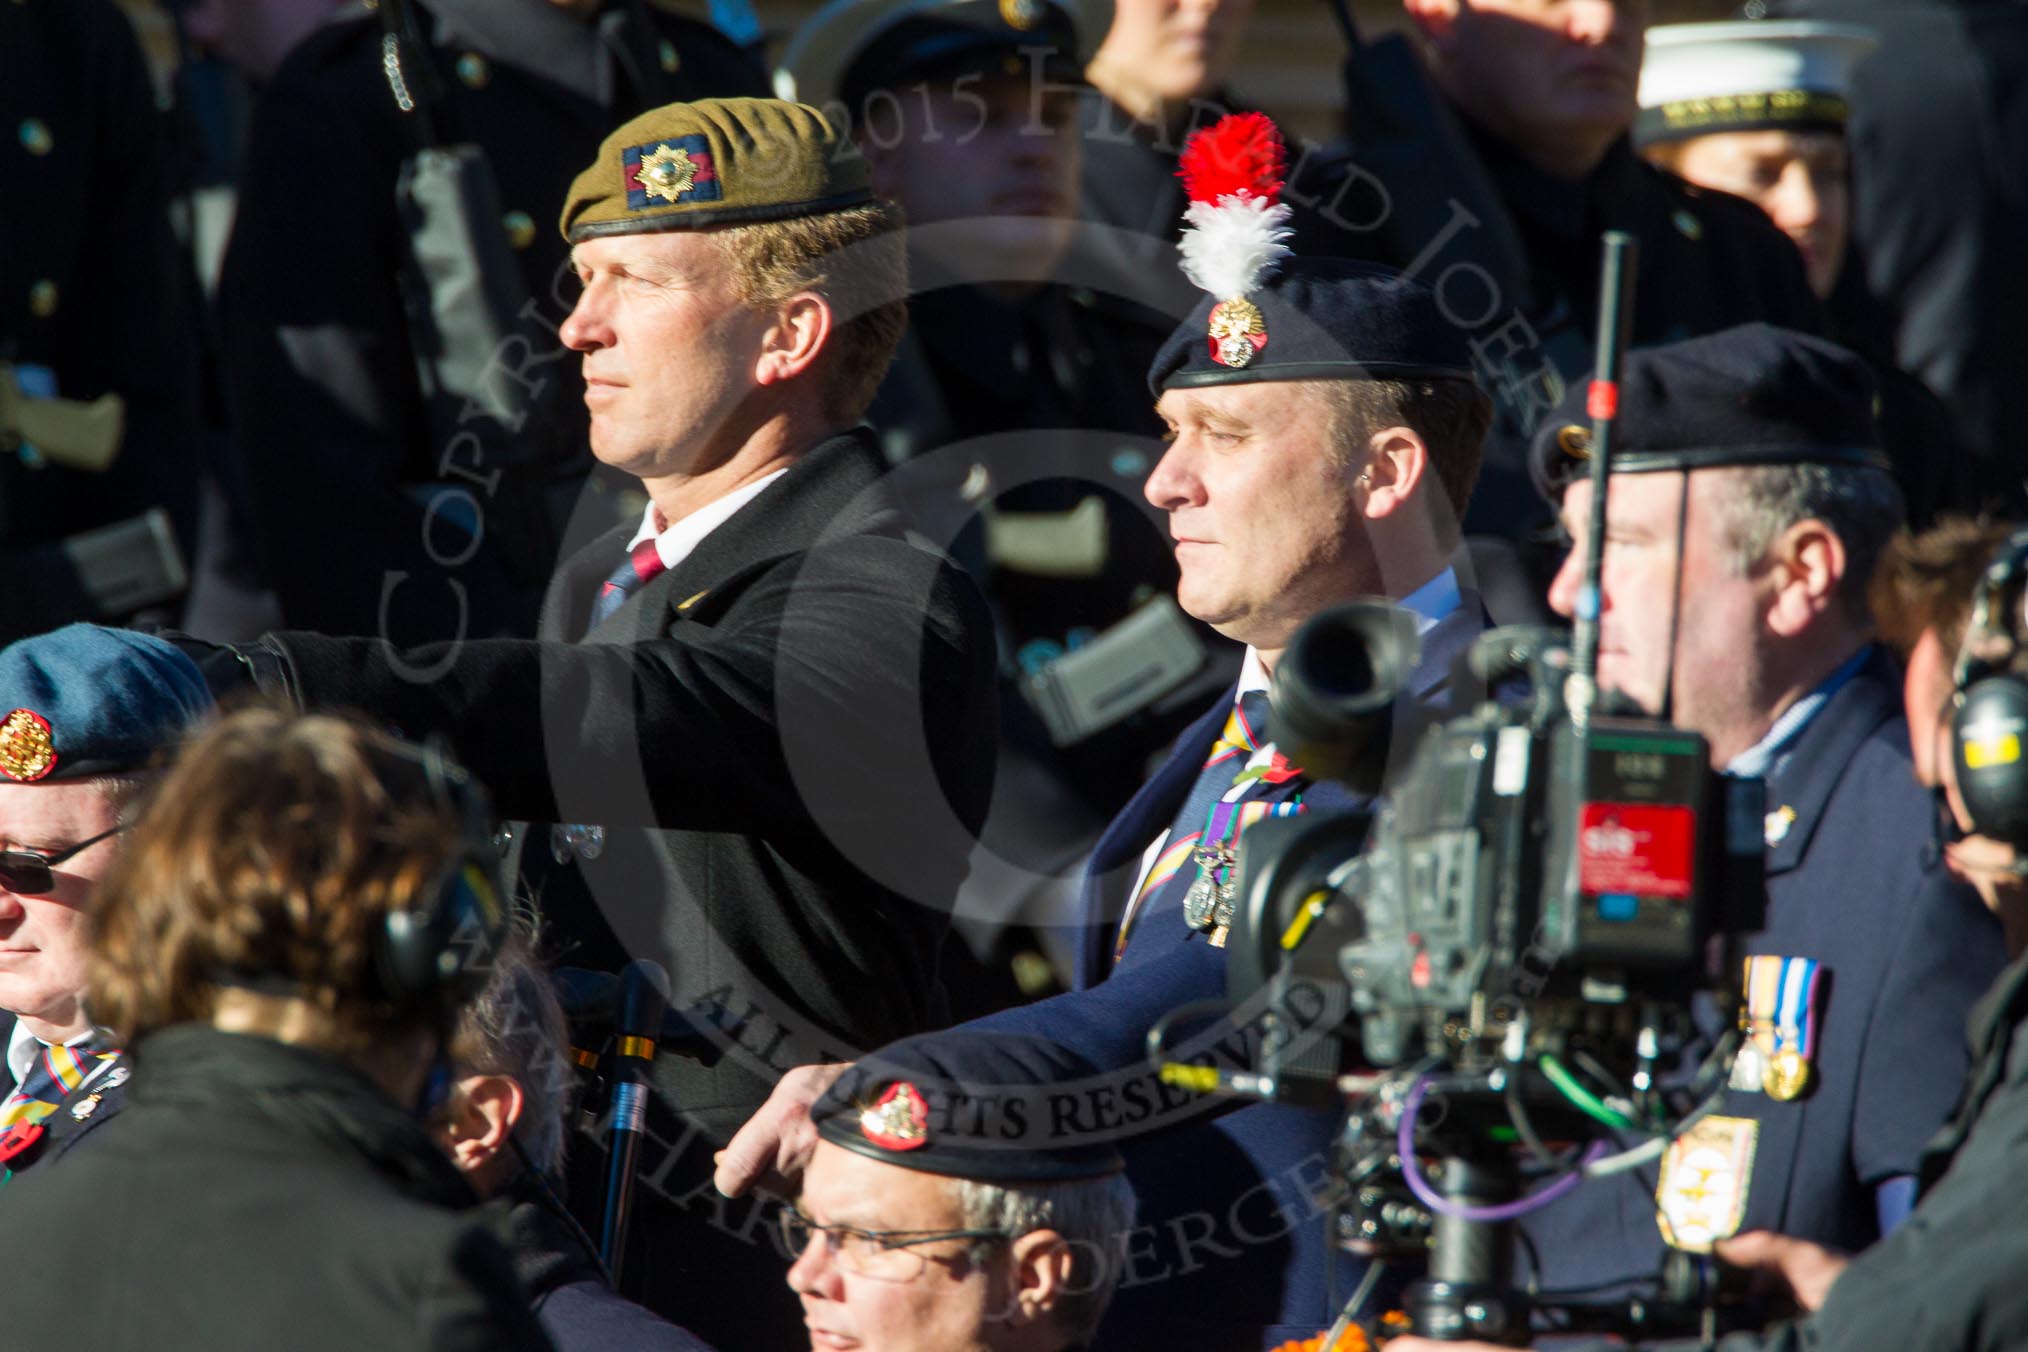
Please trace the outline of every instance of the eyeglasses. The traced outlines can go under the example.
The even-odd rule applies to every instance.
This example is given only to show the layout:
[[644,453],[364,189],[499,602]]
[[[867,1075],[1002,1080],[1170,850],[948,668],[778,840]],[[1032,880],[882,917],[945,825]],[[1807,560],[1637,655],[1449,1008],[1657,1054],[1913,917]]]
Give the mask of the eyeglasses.
[[936,1256],[923,1253],[918,1246],[945,1240],[968,1240],[977,1243],[1005,1242],[1013,1237],[1003,1231],[970,1229],[930,1231],[875,1231],[840,1225],[819,1225],[795,1210],[785,1208],[778,1213],[778,1223],[785,1246],[792,1257],[801,1258],[815,1236],[820,1234],[844,1271],[875,1280],[907,1284],[921,1276],[929,1261],[952,1262],[958,1255]]
[[126,825],[121,824],[54,854],[46,854],[26,849],[11,849],[0,851],[0,889],[19,895],[42,895],[52,891],[55,885],[52,870],[91,847],[123,831]]

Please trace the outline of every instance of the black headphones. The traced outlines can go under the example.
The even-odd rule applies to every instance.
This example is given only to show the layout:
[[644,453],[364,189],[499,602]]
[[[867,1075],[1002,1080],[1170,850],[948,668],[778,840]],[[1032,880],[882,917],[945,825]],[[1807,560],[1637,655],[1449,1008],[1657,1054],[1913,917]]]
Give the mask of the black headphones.
[[374,934],[371,968],[381,995],[399,1005],[438,1003],[452,1008],[474,995],[489,976],[507,924],[501,854],[491,841],[489,808],[482,790],[466,771],[448,761],[437,738],[418,748],[400,747],[420,763],[433,798],[460,823],[458,847],[419,895],[419,908],[390,911]]
[[2020,611],[2023,598],[2023,574],[2028,571],[2028,528],[2012,535],[1981,575],[1974,594],[1972,614],[1954,671],[1951,751],[1959,792],[1971,823],[1970,831],[2028,851],[2028,700],[2028,679],[2015,660],[2024,650]]

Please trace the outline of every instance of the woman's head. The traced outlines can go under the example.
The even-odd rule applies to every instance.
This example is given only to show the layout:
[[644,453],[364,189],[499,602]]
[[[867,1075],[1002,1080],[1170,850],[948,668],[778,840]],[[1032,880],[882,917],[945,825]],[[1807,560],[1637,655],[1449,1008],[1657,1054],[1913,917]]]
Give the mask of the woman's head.
[[465,860],[469,828],[444,785],[444,773],[411,748],[350,720],[253,708],[228,717],[191,743],[160,784],[105,885],[96,911],[88,999],[92,1017],[130,1041],[169,1023],[217,1021],[222,1005],[247,992],[291,1004],[287,1037],[357,1058],[438,1031],[440,1009],[389,990],[381,951],[390,912],[424,913]]

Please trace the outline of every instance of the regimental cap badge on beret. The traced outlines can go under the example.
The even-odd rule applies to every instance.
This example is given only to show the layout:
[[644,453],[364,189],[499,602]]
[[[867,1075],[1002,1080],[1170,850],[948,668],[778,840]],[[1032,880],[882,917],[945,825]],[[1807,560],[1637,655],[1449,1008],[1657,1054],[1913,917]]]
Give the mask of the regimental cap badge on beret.
[[18,782],[34,782],[47,776],[58,762],[51,725],[42,716],[26,708],[16,708],[0,720],[0,772]]
[[888,1150],[905,1151],[917,1149],[929,1143],[927,1104],[919,1091],[907,1081],[897,1081],[871,1106],[860,1114],[860,1130],[867,1140]]
[[671,205],[687,201],[721,201],[722,192],[704,136],[692,135],[626,148],[622,154],[630,210],[642,210],[656,200]]
[[1219,299],[1208,317],[1210,358],[1224,367],[1244,368],[1266,347],[1269,339],[1262,309],[1246,297],[1259,288],[1287,254],[1289,207],[1278,199],[1286,177],[1286,152],[1281,135],[1271,120],[1259,113],[1239,113],[1193,134],[1185,144],[1178,171],[1189,198],[1180,248],[1182,269],[1191,282]]

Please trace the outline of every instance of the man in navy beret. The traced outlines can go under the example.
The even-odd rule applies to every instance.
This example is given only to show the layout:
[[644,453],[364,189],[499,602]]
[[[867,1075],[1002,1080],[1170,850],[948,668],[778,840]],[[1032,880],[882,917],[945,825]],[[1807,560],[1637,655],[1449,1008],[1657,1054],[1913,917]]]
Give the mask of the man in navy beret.
[[1041,1039],[958,1031],[910,1038],[862,1061],[830,1088],[812,1112],[818,1137],[796,1207],[781,1214],[785,1243],[797,1257],[788,1280],[801,1298],[814,1348],[851,1347],[866,1352],[1057,1352],[1087,1344],[1120,1276],[1120,1247],[1133,1222],[1134,1196],[1111,1136],[1068,1129],[1056,1106],[1096,1073],[1072,1053]]
[[[1912,775],[1898,672],[1872,640],[1866,586],[1902,512],[1874,427],[1872,379],[1859,359],[1831,343],[1760,323],[1630,354],[1620,390],[1600,595],[1599,677],[1648,712],[1703,734],[1718,770],[1767,782],[1765,926],[1748,938],[1747,1006],[1752,1028],[1718,1115],[1752,1154],[1748,1176],[1697,1181],[1723,1198],[1720,1231],[1766,1229],[1848,1249],[1868,1244],[1908,1212],[1919,1150],[1952,1108],[1967,1067],[1961,1035],[1969,1009],[2005,961],[2000,932],[1975,895],[1937,866],[1930,847],[1932,806]],[[1666,1170],[1589,1183],[1525,1221],[1541,1287],[1612,1292],[1658,1272],[1679,1183]],[[1554,610],[1575,615],[1589,506],[1590,421],[1580,386],[1538,432],[1532,463],[1537,482],[1559,503],[1574,545],[1549,594]]]
[[0,1026],[5,1026],[8,1093],[0,1108],[0,1167],[6,1175],[67,1152],[89,1129],[117,1109],[129,1071],[120,1050],[94,1027],[83,1005],[90,897],[118,854],[123,815],[139,791],[148,762],[212,708],[206,684],[192,660],[159,638],[123,631],[76,625],[0,647]]
[[[970,1029],[1038,1035],[1071,1048],[1110,1077],[1071,1101],[1072,1122],[1119,1135],[1142,1211],[1101,1345],[1253,1349],[1313,1335],[1329,1324],[1360,1271],[1326,1236],[1323,1201],[1340,1113],[1266,1104],[1207,1118],[1204,1102],[1155,1083],[1146,1070],[1145,1036],[1158,1019],[1190,1000],[1222,1000],[1226,986],[1223,926],[1188,902],[1249,822],[1271,815],[1344,811],[1364,801],[1343,784],[1311,779],[1268,741],[1264,698],[1274,666],[1300,624],[1319,611],[1360,597],[1389,596],[1411,617],[1422,648],[1404,697],[1438,708],[1468,696],[1448,688],[1452,664],[1486,625],[1483,607],[1450,565],[1491,412],[1472,376],[1466,341],[1422,285],[1384,268],[1291,257],[1235,268],[1216,246],[1199,283],[1208,293],[1165,343],[1148,377],[1170,443],[1143,490],[1175,537],[1182,609],[1248,648],[1241,677],[1196,722],[1100,839],[1087,870],[1076,990],[967,1024]],[[806,1107],[840,1067],[795,1070],[721,1157],[719,1187],[740,1191],[767,1171],[794,1172],[814,1143]],[[1258,216],[1274,229],[1275,209],[1248,189],[1216,196]],[[1252,160],[1260,128],[1237,124],[1234,161]]]

